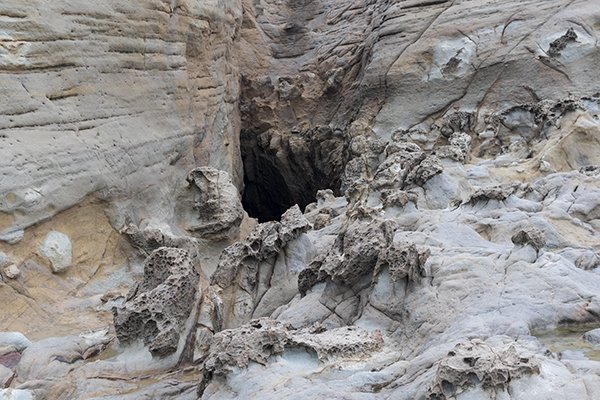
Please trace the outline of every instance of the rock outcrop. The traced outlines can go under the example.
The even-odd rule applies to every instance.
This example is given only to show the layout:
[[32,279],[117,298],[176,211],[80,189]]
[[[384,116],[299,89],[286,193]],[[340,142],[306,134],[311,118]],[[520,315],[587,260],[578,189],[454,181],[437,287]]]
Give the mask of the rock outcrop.
[[199,289],[199,275],[196,271],[186,251],[182,249],[162,247],[156,250],[149,256],[144,265],[144,279],[131,289],[124,304],[113,309],[115,330],[119,341],[125,344],[140,340],[147,346],[153,355],[164,356],[177,351],[183,326],[196,302],[195,298]]
[[475,340],[460,344],[448,353],[447,357],[439,362],[435,379],[428,391],[427,399],[445,399],[455,397],[470,387],[480,385],[485,389],[499,389],[506,388],[511,380],[515,380],[525,376],[540,373],[539,364],[535,359],[519,354],[515,347],[511,346],[506,349],[494,349],[482,341]]
[[242,174],[239,144],[240,119],[237,104],[239,93],[239,69],[232,46],[242,23],[242,8],[237,1],[201,3],[186,0],[173,4],[163,1],[137,0],[126,5],[105,0],[95,3],[27,2],[5,1],[0,8],[2,31],[0,50],[1,92],[0,157],[3,171],[1,211],[7,214],[0,225],[0,233],[16,232],[77,204],[89,194],[119,205],[115,215],[168,213],[164,203],[175,196],[179,180],[200,163],[230,172],[235,183],[241,188]]
[[241,325],[253,318],[270,315],[275,309],[291,300],[299,292],[295,281],[311,254],[312,246],[303,234],[310,229],[310,223],[302,214],[298,206],[294,206],[283,214],[280,222],[272,221],[257,225],[245,241],[233,244],[223,251],[216,270],[211,278],[211,286],[219,292],[222,299],[222,326],[227,328]]
[[339,399],[600,399],[600,360],[596,349],[600,316],[600,160],[599,2],[590,0],[470,0],[326,0],[94,1],[4,0],[0,6],[0,280],[0,382],[0,397],[48,399]]
[[187,230],[193,234],[202,237],[210,237],[214,239],[220,239],[234,236],[242,221],[244,211],[239,196],[238,190],[233,184],[227,172],[217,170],[213,168],[198,168],[193,170],[188,174],[187,181],[192,194],[193,204],[190,208],[197,214],[180,213],[180,218],[184,219],[184,224]]

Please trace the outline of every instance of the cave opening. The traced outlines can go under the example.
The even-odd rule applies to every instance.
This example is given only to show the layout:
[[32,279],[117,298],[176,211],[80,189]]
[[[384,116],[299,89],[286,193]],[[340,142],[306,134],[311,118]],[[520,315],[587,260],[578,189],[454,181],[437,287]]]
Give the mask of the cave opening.
[[304,211],[305,207],[316,200],[316,192],[321,189],[331,189],[339,195],[340,179],[345,165],[346,141],[339,138],[322,140],[323,136],[317,140],[311,135],[299,136],[277,135],[266,137],[247,130],[241,130],[241,152],[244,169],[244,189],[242,197],[243,206],[249,215],[261,222],[278,221],[283,213],[296,204]]

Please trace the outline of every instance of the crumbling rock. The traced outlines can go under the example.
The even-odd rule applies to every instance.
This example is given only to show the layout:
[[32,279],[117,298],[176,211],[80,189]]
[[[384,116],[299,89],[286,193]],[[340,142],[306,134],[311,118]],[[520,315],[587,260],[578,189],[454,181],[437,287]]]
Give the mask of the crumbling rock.
[[600,166],[595,165],[591,165],[589,166],[581,167],[579,171],[581,173],[588,176],[596,176],[600,175]]
[[426,182],[434,176],[442,172],[443,168],[439,160],[435,155],[431,155],[426,157],[421,161],[417,167],[410,172],[405,181],[409,183],[414,183],[420,186],[424,185]]
[[565,34],[559,38],[550,43],[549,48],[547,54],[552,57],[558,57],[561,53],[566,47],[569,43],[577,41],[578,36],[577,35],[573,28],[569,28]]
[[234,368],[246,368],[251,361],[265,365],[271,356],[282,353],[289,338],[288,328],[283,323],[265,318],[252,321],[248,324],[235,329],[230,329],[219,332],[214,336],[210,347],[209,354],[204,363],[204,369],[216,374],[226,374]]
[[530,245],[537,251],[541,250],[544,246],[546,242],[544,232],[537,228],[531,227],[524,227],[511,237],[512,242],[516,245]]
[[329,280],[335,283],[351,286],[364,276],[370,274],[377,276],[384,268],[388,268],[393,281],[396,282],[404,278],[418,283],[425,274],[424,266],[429,255],[429,251],[419,251],[414,244],[400,244],[392,241],[395,227],[391,221],[379,221],[375,220],[368,224],[360,223],[351,224],[343,233],[338,235],[333,245],[328,250],[317,255],[308,267],[301,272],[298,278],[298,289],[303,296],[317,283]]
[[[425,155],[418,145],[411,143],[392,143],[386,147],[387,158],[379,165],[374,175],[371,186],[375,189],[392,188],[402,189],[407,184],[426,178],[429,169],[432,165],[432,159],[427,160]],[[425,163],[421,171],[419,169],[421,162]]]
[[193,196],[193,209],[196,214],[188,215],[189,220],[185,221],[187,230],[199,236],[217,239],[228,237],[238,229],[243,217],[243,209],[237,188],[233,184],[227,172],[207,167],[202,167],[190,171],[187,177],[189,188]]
[[166,247],[181,248],[187,250],[193,259],[196,255],[198,246],[198,242],[194,238],[188,237],[180,237],[167,233],[160,229],[149,227],[141,229],[130,221],[127,221],[125,226],[121,229],[120,233],[124,235],[134,247],[138,249],[147,256],[155,250],[161,247]]
[[393,190],[389,189],[387,190],[382,190],[380,196],[384,206],[386,207],[390,207],[394,206],[403,207],[410,202],[416,203],[417,199],[417,195],[413,193],[399,190]]
[[204,363],[204,370],[211,374],[222,375],[229,373],[235,368],[245,368],[252,362],[265,365],[272,356],[283,353],[287,349],[300,347],[315,352],[320,361],[325,361],[341,358],[367,357],[372,353],[379,350],[383,345],[383,338],[380,332],[370,333],[361,328],[351,326],[329,330],[325,330],[318,324],[306,328],[295,330],[290,325],[268,318],[255,319],[238,328],[225,330],[215,334],[210,347],[209,354]]
[[475,114],[471,112],[463,111],[455,111],[446,115],[445,115],[439,125],[439,130],[443,135],[447,137],[451,137],[454,133],[463,132],[470,132],[475,118]]
[[243,273],[249,274],[246,282],[255,282],[255,278],[249,277],[256,272],[257,262],[266,260],[277,255],[286,244],[311,228],[309,221],[305,218],[296,204],[282,215],[281,222],[272,221],[257,225],[246,240],[234,244],[226,248],[221,255],[217,269],[211,278],[211,284],[217,285],[222,288],[227,288],[235,283],[237,273],[245,267],[250,270]]
[[[301,267],[288,265],[284,249],[312,227],[296,205],[284,213],[280,222],[274,221],[267,222],[257,225],[247,238],[228,247],[222,252],[217,268],[211,278],[211,286],[218,292],[223,303],[222,326],[227,327],[237,326],[250,320],[255,311],[262,312],[284,304],[278,304],[290,300],[297,294],[296,277]],[[276,284],[271,282],[272,276],[279,276],[287,282],[277,282],[278,288],[273,291],[268,290]],[[263,300],[269,304],[263,304],[263,311],[256,311]]]
[[494,200],[499,201],[504,201],[509,197],[517,191],[517,187],[510,185],[511,186],[505,185],[507,186],[501,186],[489,188],[481,188],[476,190],[470,197],[466,204],[474,205],[479,202],[484,201]]
[[523,355],[514,345],[510,345],[506,348],[497,349],[478,339],[473,339],[468,342],[458,344],[447,356],[438,363],[436,375],[427,392],[427,399],[438,400],[451,399],[469,388],[480,385],[485,389],[505,388],[511,381],[524,376],[540,373],[539,363],[532,357]]
[[153,355],[164,356],[173,353],[177,349],[182,328],[194,305],[196,293],[198,289],[199,275],[192,264],[187,251],[182,249],[162,247],[154,251],[145,262],[143,280],[131,290],[127,297],[127,301],[121,306],[113,308],[114,324],[118,339],[123,343],[129,343],[141,339]]
[[334,244],[325,257],[319,270],[319,274],[326,274],[332,281],[352,286],[361,276],[374,271],[380,252],[391,243],[393,234],[393,224],[388,221],[374,221],[368,224],[357,223],[352,225],[344,232],[338,235]]
[[419,252],[414,244],[405,245],[407,244],[392,243],[391,245],[383,249],[380,254],[375,269],[375,275],[385,268],[389,269],[390,274],[392,281],[396,282],[405,278],[412,282],[419,282],[421,278],[425,276],[424,266],[431,252],[427,251]]

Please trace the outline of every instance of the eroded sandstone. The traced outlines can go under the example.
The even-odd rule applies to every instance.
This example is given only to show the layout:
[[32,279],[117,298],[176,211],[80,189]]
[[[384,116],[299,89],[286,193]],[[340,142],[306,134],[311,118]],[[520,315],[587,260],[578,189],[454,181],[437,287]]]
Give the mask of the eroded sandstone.
[[120,342],[125,344],[140,340],[147,346],[152,354],[159,356],[165,356],[177,350],[182,329],[195,303],[198,287],[199,277],[189,257],[188,252],[182,249],[162,247],[154,251],[145,262],[143,280],[134,286],[127,296],[127,301],[123,305],[113,309],[115,329]]

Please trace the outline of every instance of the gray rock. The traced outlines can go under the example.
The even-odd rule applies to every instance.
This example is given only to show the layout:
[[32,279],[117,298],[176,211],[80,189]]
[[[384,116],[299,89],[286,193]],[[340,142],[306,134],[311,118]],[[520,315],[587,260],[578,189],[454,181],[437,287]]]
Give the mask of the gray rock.
[[2,241],[12,245],[18,243],[23,239],[24,235],[24,229],[20,229],[16,228],[18,229],[11,229],[0,232],[0,241]]
[[243,209],[237,188],[233,184],[228,173],[212,168],[204,167],[195,169],[189,172],[187,179],[193,203],[191,207],[194,212],[189,214],[185,224],[187,230],[201,237],[211,237],[217,239],[229,237],[238,229],[243,217]]
[[541,230],[533,227],[525,227],[513,235],[511,239],[515,245],[530,245],[537,251],[542,249],[546,243],[545,235]]
[[569,28],[565,34],[551,43],[547,52],[550,57],[556,57],[560,56],[561,52],[566,48],[568,44],[577,40],[578,36],[573,28]]
[[10,264],[10,259],[4,252],[0,252],[0,267],[5,267]]
[[383,337],[378,333],[371,334],[362,329],[355,327],[348,327],[327,331],[317,325],[301,330],[294,330],[290,326],[274,320],[265,318],[254,320],[239,328],[221,331],[214,336],[209,350],[209,354],[204,363],[205,375],[205,381],[200,384],[200,392],[203,392],[206,386],[213,375],[225,375],[239,368],[246,368],[252,363],[267,365],[272,356],[284,353],[284,351],[299,347],[315,352],[320,360],[346,359],[354,357],[367,357],[381,349],[383,345]]
[[195,303],[196,294],[199,289],[199,275],[192,264],[187,251],[180,249],[163,247],[156,250],[149,256],[144,265],[144,278],[130,292],[127,297],[127,301],[121,306],[113,308],[114,324],[119,341],[126,344],[141,339],[153,355],[165,356],[176,351],[178,346],[183,326],[189,315]]
[[474,339],[469,342],[459,344],[443,359],[439,362],[434,380],[428,390],[427,399],[450,399],[467,390],[471,387],[480,385],[485,389],[498,389],[507,386],[511,381],[521,377],[540,373],[540,365],[533,357],[521,355],[513,345],[505,349],[495,349],[482,341]]
[[32,392],[28,390],[12,389],[0,389],[0,399],[5,400],[34,400],[34,396]]
[[587,342],[595,346],[600,346],[600,328],[598,329],[591,330],[583,334],[583,339]]
[[10,369],[1,364],[0,365],[0,388],[5,388],[9,386],[11,381],[14,377],[14,372]]
[[15,347],[17,351],[22,351],[31,345],[31,341],[28,340],[22,333],[16,332],[0,332],[0,346],[11,346]]

